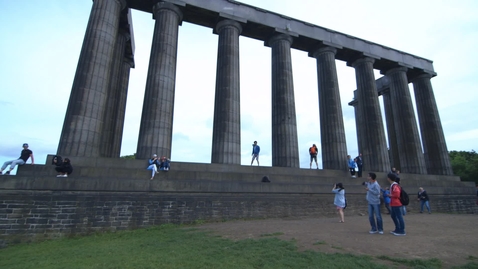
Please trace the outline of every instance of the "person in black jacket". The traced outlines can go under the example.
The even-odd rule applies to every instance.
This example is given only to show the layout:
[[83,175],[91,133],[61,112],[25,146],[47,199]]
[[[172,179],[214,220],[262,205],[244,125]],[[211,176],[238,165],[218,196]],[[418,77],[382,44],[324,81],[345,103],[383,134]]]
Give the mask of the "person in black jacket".
[[417,201],[418,199],[420,202],[420,213],[423,213],[423,206],[425,205],[427,208],[429,214],[431,214],[431,211],[429,203],[429,198],[426,191],[421,187],[419,189]]
[[72,166],[69,158],[65,158],[61,164],[56,166],[55,169],[58,172],[57,177],[66,177],[73,172],[73,168]]

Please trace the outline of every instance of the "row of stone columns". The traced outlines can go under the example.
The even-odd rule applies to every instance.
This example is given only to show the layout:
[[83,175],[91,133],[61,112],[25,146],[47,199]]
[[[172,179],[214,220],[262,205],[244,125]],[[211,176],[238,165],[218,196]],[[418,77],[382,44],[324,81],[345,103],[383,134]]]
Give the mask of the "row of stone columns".
[[[449,175],[453,174],[439,115],[430,81],[432,75],[422,74],[411,78],[414,88],[416,104],[419,117],[420,128],[423,145],[423,152],[408,84],[407,67],[396,67],[384,72],[389,82],[389,88],[382,93],[388,133],[389,149],[388,155],[380,114],[377,91],[373,74],[373,58],[364,58],[356,61],[352,64],[357,70],[357,89],[356,100],[351,103],[355,108],[359,149],[363,154],[365,163],[371,162],[367,169],[378,171],[379,166],[390,167],[387,160],[391,160],[391,165],[407,173]],[[364,83],[360,78],[364,70],[357,69],[359,62],[368,62],[367,68],[369,74]],[[379,158],[375,158],[375,154],[381,154]],[[374,161],[377,168],[373,167]],[[377,130],[371,132],[372,128]]]
[[[77,70],[61,138],[58,152],[67,156],[119,157],[124,117],[129,71],[132,66],[124,57],[125,45],[128,40],[128,33],[119,29],[119,17],[126,4],[124,0],[95,0],[93,5]],[[430,82],[430,76],[418,76],[414,82],[418,111],[424,143],[425,155],[421,152],[420,141],[408,87],[406,68],[399,67],[387,71],[386,76],[390,78],[390,91],[384,95],[387,126],[393,162],[399,163],[401,169],[411,173],[428,173],[451,174],[446,146]],[[137,158],[145,159],[155,152],[170,156],[171,151],[178,39],[178,31],[182,21],[182,11],[175,5],[159,1],[153,8],[155,23],[137,150]],[[239,44],[242,27],[238,21],[223,19],[217,23],[214,31],[218,36],[218,47],[211,163],[241,164]],[[272,166],[299,167],[298,141],[291,56],[292,37],[278,32],[264,43],[271,48],[272,80]],[[344,169],[347,151],[335,59],[337,49],[323,45],[308,54],[317,60],[317,70],[323,169]],[[348,63],[356,69],[357,92],[356,109],[358,143],[368,171],[388,171],[390,164],[373,70],[374,58],[364,57]]]

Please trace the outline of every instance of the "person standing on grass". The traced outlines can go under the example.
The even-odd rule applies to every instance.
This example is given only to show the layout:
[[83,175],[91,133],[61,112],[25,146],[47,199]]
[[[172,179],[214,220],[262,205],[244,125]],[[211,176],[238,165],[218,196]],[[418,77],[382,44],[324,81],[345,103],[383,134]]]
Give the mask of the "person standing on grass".
[[379,234],[383,234],[383,223],[380,210],[380,196],[381,190],[380,186],[376,180],[376,173],[368,173],[368,182],[364,182],[365,188],[367,190],[366,199],[368,202],[368,208],[369,220],[371,227],[370,234],[374,234],[378,232]]
[[422,188],[424,187],[420,187],[419,189],[418,196],[417,200],[420,201],[420,213],[423,213],[423,209],[424,205],[425,205],[427,209],[429,214],[431,214],[431,211],[429,203],[429,198],[426,191]]
[[382,193],[383,193],[383,197],[384,203],[385,206],[388,211],[388,214],[391,214],[390,203],[391,199],[390,198],[390,194],[389,187],[386,187],[386,189],[381,189]]
[[402,236],[406,235],[405,230],[405,223],[402,214],[402,204],[400,200],[401,186],[396,182],[397,178],[396,175],[392,173],[388,173],[387,179],[391,185],[390,190],[391,204],[390,202],[391,210],[391,217],[395,225],[395,230],[390,232],[392,234],[396,236]]
[[29,148],[28,150],[29,145],[25,142],[23,145],[23,150],[22,150],[19,158],[15,160],[7,161],[4,163],[0,170],[0,175],[3,175],[3,171],[5,170],[8,165],[10,165],[10,169],[6,172],[5,171],[4,175],[10,175],[10,172],[14,169],[16,165],[20,166],[25,164],[30,157],[31,159],[31,165],[34,165],[34,160],[33,153]]
[[344,214],[343,209],[345,208],[346,204],[345,195],[345,191],[342,183],[341,183],[334,184],[332,191],[335,195],[334,200],[334,204],[339,215],[340,219],[339,218],[339,223],[344,223]]

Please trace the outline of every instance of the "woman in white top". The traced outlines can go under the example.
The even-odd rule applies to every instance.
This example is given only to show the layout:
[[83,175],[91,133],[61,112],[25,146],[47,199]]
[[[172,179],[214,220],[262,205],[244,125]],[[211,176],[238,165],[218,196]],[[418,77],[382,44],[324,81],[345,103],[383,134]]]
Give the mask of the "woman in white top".
[[334,188],[332,190],[333,193],[335,193],[334,204],[335,205],[337,210],[340,217],[339,223],[344,223],[344,216],[343,209],[344,209],[346,205],[345,196],[345,191],[343,186],[342,183],[336,183],[338,184],[334,184]]

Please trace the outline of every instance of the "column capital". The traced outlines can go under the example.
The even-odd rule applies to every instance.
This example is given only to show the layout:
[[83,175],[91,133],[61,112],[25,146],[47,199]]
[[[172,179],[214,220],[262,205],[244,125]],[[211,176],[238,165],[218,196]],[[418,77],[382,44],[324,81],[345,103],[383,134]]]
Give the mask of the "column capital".
[[324,46],[326,47],[321,47],[312,51],[313,52],[309,53],[309,56],[312,57],[316,58],[322,54],[327,53],[333,53],[335,57],[335,55],[337,52],[337,48],[332,47],[328,46]]
[[153,19],[156,19],[157,13],[159,11],[165,9],[170,10],[174,12],[178,15],[178,19],[179,23],[181,23],[183,19],[183,12],[175,5],[170,3],[162,2],[157,2],[153,7]]
[[403,72],[405,73],[409,70],[407,69],[409,68],[400,66],[398,67],[397,67],[390,69],[386,71],[385,70],[385,75],[390,75],[394,74],[398,72]]
[[416,81],[416,80],[423,79],[428,79],[430,80],[433,76],[432,74],[426,73],[423,73],[413,76],[409,79],[412,83]]
[[279,33],[272,36],[272,37],[265,41],[265,46],[271,46],[275,43],[282,40],[288,41],[290,44],[290,46],[293,42],[293,38],[289,35]]
[[217,34],[225,27],[234,27],[239,31],[239,35],[240,35],[242,31],[242,27],[240,23],[236,21],[228,19],[224,19],[224,20],[219,21],[214,29],[214,33]]
[[375,59],[370,57],[364,57],[360,58],[352,62],[351,63],[350,65],[355,68],[359,65],[363,64],[364,63],[369,63],[373,64],[375,61]]

